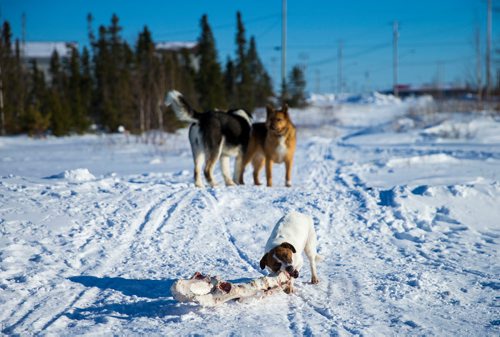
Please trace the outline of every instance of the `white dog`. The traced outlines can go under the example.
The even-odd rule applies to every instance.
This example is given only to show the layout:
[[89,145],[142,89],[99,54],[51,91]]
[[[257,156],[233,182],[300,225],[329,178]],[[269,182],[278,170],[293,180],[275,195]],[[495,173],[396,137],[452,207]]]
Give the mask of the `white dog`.
[[317,239],[313,224],[313,219],[309,216],[294,211],[286,215],[279,220],[275,226],[267,242],[265,249],[265,253],[260,262],[261,270],[267,266],[274,274],[284,270],[290,274],[293,278],[298,278],[299,272],[303,265],[302,251],[304,251],[310,262],[311,274],[311,283],[315,284],[319,282],[316,267],[316,262],[321,259],[316,250],[317,243]]

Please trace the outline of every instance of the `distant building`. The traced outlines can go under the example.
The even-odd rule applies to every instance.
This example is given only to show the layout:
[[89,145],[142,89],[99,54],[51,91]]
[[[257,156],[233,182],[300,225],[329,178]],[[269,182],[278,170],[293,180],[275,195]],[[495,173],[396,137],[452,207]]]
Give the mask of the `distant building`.
[[187,42],[171,41],[169,42],[159,42],[155,44],[155,49],[160,52],[177,52],[182,50],[185,49],[189,51],[195,53],[198,47],[198,43],[196,42]]
[[189,55],[189,60],[190,58],[191,65],[195,70],[199,70],[199,59],[196,54],[198,50],[198,42],[190,42],[168,41],[169,42],[163,41],[165,42],[159,42],[155,44],[155,49],[157,53],[164,54],[177,54],[178,60],[179,62],[183,62],[183,59],[181,55],[181,51],[186,51]]
[[[39,70],[43,71],[48,80],[50,76],[49,72],[50,64],[50,60],[54,51],[57,51],[61,60],[62,61],[69,58],[72,48],[78,48],[78,44],[75,42],[53,41],[34,42],[30,41],[20,45],[21,51],[21,57],[22,61],[27,67],[31,67],[31,61],[36,60]],[[181,51],[186,51],[189,55],[191,66],[198,71],[199,65],[199,60],[196,55],[198,48],[198,42],[170,42],[159,42],[155,44],[155,49],[157,53],[164,54],[176,54],[179,62],[183,62],[183,58],[181,56]]]
[[[397,87],[398,91],[398,95],[401,97],[416,96],[429,95],[437,99],[452,98],[469,98],[477,92],[470,88],[464,87],[447,85],[443,85],[439,86],[435,84],[426,85],[422,85],[417,87],[413,87],[408,84],[398,84]],[[394,90],[388,90],[380,92],[386,94],[394,94]]]
[[49,76],[50,60],[54,51],[57,51],[61,60],[66,59],[70,57],[71,48],[78,48],[78,44],[75,42],[47,41],[49,42],[26,42],[20,45],[21,49],[21,58],[23,63],[28,67],[30,67],[32,60],[36,60],[38,69],[44,72],[47,79]]

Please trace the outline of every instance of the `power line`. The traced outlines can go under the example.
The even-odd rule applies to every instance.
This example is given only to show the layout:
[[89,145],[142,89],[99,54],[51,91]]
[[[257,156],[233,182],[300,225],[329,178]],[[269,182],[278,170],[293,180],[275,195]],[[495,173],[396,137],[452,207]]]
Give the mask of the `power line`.
[[[200,29],[187,29],[189,30],[170,31],[162,33],[156,34],[156,36],[162,38],[167,36],[178,35],[186,35],[195,33],[199,33]],[[274,13],[276,14],[272,14],[264,16],[252,18],[245,21],[245,25],[251,25],[249,24],[265,21],[274,18],[278,17],[282,14],[278,14]],[[236,25],[233,21],[233,23],[226,23],[218,25],[213,25],[211,30],[219,30],[231,28],[236,27]]]

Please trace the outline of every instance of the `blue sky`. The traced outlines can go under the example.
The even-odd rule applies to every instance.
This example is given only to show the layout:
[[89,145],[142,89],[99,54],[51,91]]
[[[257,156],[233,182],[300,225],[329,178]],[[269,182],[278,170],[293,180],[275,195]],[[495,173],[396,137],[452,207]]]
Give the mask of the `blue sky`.
[[[486,27],[486,0],[454,0],[382,1],[288,0],[288,48],[287,69],[296,64],[305,64],[309,91],[332,92],[338,91],[338,45],[341,40],[343,45],[342,72],[346,90],[353,92],[389,89],[392,84],[392,24],[395,19],[400,23],[399,53],[400,57],[399,83],[415,85],[421,85],[438,80],[442,83],[462,83],[473,80],[476,59],[474,41],[475,30],[479,28],[482,35],[482,49],[484,54]],[[235,54],[236,11],[241,10],[248,37],[255,35],[260,56],[272,78],[279,78],[281,54],[275,47],[281,44],[281,0],[185,0],[181,1],[91,0],[42,1],[38,0],[2,0],[0,4],[2,20],[7,20],[11,23],[15,37],[21,37],[21,14],[25,12],[27,21],[26,30],[27,40],[43,41],[50,40],[76,41],[81,45],[88,43],[86,17],[89,12],[94,16],[94,29],[103,24],[108,25],[112,12],[117,14],[123,27],[123,38],[134,44],[138,33],[145,24],[151,29],[155,41],[195,41],[199,34],[199,19],[206,12],[215,35],[221,61]],[[499,12],[495,12],[493,22],[494,40],[498,46],[500,27]],[[500,7],[500,0],[493,0],[494,7]]]

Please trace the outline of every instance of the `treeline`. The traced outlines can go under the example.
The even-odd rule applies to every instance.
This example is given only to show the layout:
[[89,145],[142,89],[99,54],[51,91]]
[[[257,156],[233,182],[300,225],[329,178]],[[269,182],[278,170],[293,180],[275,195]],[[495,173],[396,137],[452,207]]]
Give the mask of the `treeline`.
[[[206,14],[200,20],[201,32],[194,50],[183,49],[179,51],[163,52],[156,50],[152,35],[147,26],[140,32],[134,46],[130,46],[121,35],[122,29],[117,16],[113,14],[109,26],[100,26],[96,33],[90,28],[88,33],[90,44],[81,50],[71,46],[69,57],[61,58],[55,50],[51,56],[48,79],[35,60],[31,60],[29,65],[23,64],[20,41],[13,43],[11,28],[7,21],[2,24],[0,47],[0,125],[2,134],[27,133],[31,135],[51,134],[59,136],[75,133],[86,133],[92,124],[107,132],[116,132],[121,125],[133,133],[142,133],[152,130],[174,131],[180,126],[170,110],[165,108],[163,103],[166,92],[172,89],[180,90],[198,109],[242,107],[251,111],[266,104],[275,97],[271,79],[258,56],[255,38],[247,39],[241,14],[237,12],[236,51],[234,58],[228,57],[224,66],[219,63],[215,40]],[[288,97],[291,104],[303,104],[305,81],[301,68],[295,66],[281,96]],[[87,18],[89,27],[93,27],[90,13]]]

